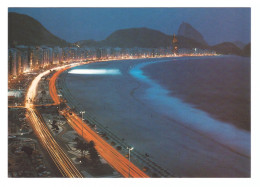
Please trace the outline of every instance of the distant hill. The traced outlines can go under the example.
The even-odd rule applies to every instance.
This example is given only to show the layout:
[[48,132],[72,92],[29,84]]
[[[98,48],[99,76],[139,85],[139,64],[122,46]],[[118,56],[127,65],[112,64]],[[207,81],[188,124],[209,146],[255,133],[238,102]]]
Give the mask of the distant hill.
[[[147,28],[132,28],[128,29],[124,29],[115,31],[104,40],[102,41],[87,40],[75,42],[81,46],[94,47],[110,47],[131,48],[135,47],[146,48],[150,48],[171,47],[172,45],[172,40],[173,36],[167,35],[159,31]],[[200,43],[192,39],[187,38],[183,36],[177,36],[178,42],[180,47],[183,48],[195,48],[193,47],[202,48],[207,48],[208,46]]]
[[251,56],[251,43],[249,43],[246,45],[245,46],[243,49],[243,56]]
[[207,43],[204,39],[201,33],[194,28],[188,23],[182,22],[182,23],[179,28],[178,31],[178,36],[182,36],[186,38],[188,38],[196,41],[204,45],[207,45]]
[[179,44],[179,48],[186,48],[190,49],[194,48],[209,49],[209,46],[207,44],[201,43],[195,40],[189,38],[185,38],[187,37],[177,35],[178,42]]
[[229,54],[242,55],[242,50],[233,43],[231,42],[224,42],[219,44],[218,44],[211,47],[211,49],[216,51],[219,54]]
[[[118,30],[109,35],[106,39],[101,41],[89,40],[84,40],[76,42],[75,44],[81,47],[109,47],[132,48],[136,47],[143,48],[161,48],[172,47],[172,42],[173,36],[165,34],[159,31],[147,28],[131,28],[125,29]],[[38,21],[31,17],[26,15],[15,13],[8,13],[8,46],[17,45],[30,45],[34,46],[41,45],[55,46],[59,46],[63,47],[73,45],[61,39],[51,33],[38,22]],[[183,22],[180,26],[177,37],[179,48],[185,48],[189,49],[193,48],[210,49],[214,50],[220,54],[233,54],[246,56],[250,56],[250,51],[251,45],[249,44],[240,49],[237,45],[242,45],[242,43],[236,42],[236,44],[230,42],[226,42],[213,46],[209,46],[206,42],[201,34],[188,23]]]
[[126,29],[118,30],[109,35],[104,42],[105,44],[106,45],[114,47],[119,47],[117,46],[130,48],[134,47],[149,48],[163,47],[167,47],[171,45],[171,37],[159,31],[146,28],[132,28],[130,29]]
[[8,12],[8,42],[9,46],[14,45],[12,44],[21,45],[31,45],[35,46],[39,45],[60,46],[65,46],[70,44],[65,41],[57,37],[51,33],[44,27],[38,21],[31,17],[26,15],[15,13],[10,12],[9,14]]
[[100,47],[100,45],[101,43],[97,41],[93,40],[83,40],[75,42],[75,44],[81,46],[96,47]]
[[233,41],[235,42],[231,42],[233,43],[238,47],[241,49],[243,49],[246,45],[246,44],[240,41]]
[[81,45],[79,46],[98,47],[111,47],[130,48],[136,47],[145,48],[152,48],[163,47],[167,47],[171,45],[171,37],[159,31],[154,30],[146,28],[129,28],[131,29],[126,29],[118,30],[109,35],[105,40],[99,41],[89,40],[79,41],[75,43]]

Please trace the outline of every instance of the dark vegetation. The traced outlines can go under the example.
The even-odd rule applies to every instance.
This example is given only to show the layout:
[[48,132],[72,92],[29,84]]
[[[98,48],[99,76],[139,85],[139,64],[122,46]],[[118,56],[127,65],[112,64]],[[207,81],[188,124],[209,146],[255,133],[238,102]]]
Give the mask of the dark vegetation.
[[[88,152],[90,156],[90,160],[92,165],[96,166],[100,164],[100,161],[99,156],[95,148],[95,145],[93,141],[91,141],[88,143],[83,140],[80,138],[76,137],[75,140],[77,142],[76,147],[77,149],[81,150],[82,154],[82,157],[85,158],[86,151],[87,152]],[[82,160],[86,161],[85,159]]]

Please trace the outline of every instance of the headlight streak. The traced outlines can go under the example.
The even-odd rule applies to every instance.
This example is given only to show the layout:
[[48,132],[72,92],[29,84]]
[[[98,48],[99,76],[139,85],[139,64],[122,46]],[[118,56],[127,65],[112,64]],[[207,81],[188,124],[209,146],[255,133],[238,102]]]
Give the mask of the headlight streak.
[[120,75],[121,73],[119,69],[74,69],[72,70],[71,70],[67,73],[74,74],[83,74],[98,75]]
[[[27,108],[27,112],[26,114],[27,118],[31,121],[32,128],[34,129],[34,133],[36,134],[44,148],[46,149],[50,156],[61,173],[64,177],[78,177],[82,178],[83,176],[82,175],[77,169],[71,161],[70,159],[61,148],[52,136],[47,127],[44,123],[44,121],[41,116],[34,107],[33,102],[35,97],[37,93],[37,90],[38,84],[42,77],[48,74],[51,71],[47,71],[38,75],[32,82],[28,90],[25,101],[25,107]],[[57,69],[61,69],[59,68],[54,68]]]

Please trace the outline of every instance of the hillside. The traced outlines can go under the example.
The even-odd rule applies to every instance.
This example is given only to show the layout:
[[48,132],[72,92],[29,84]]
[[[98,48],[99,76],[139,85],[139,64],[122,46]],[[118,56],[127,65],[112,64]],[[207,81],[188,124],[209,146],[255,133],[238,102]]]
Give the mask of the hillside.
[[38,21],[31,17],[26,15],[15,13],[10,12],[9,14],[8,12],[8,44],[11,45],[15,44],[18,45],[31,45],[35,46],[39,45],[60,46],[65,46],[69,44],[66,41],[61,39],[57,37],[51,33],[44,27]]
[[[74,43],[81,47],[109,47],[132,48],[136,47],[143,48],[161,48],[172,47],[172,40],[173,36],[165,34],[159,31],[147,28],[131,28],[125,29],[118,30],[109,35],[106,39],[101,41],[89,40],[84,40]],[[8,13],[8,46],[21,45],[27,45],[36,46],[40,45],[57,46],[63,47],[72,45],[54,35],[50,32],[39,22],[33,18],[29,16],[21,14],[15,13]],[[213,46],[209,46],[203,38],[202,34],[200,33],[194,28],[189,24],[183,22],[179,28],[177,37],[179,48],[185,48],[190,49],[194,48],[209,49],[215,50],[219,54],[233,54],[246,56],[250,56],[250,44],[249,44],[243,48],[238,47],[241,43],[236,42],[235,44],[230,42],[226,42]]]
[[75,42],[76,45],[81,46],[96,47],[100,47],[100,42],[98,42],[94,40],[83,40]]
[[116,31],[106,38],[105,43],[106,45],[114,47],[120,46],[121,47],[126,47],[130,48],[132,47],[151,48],[162,47],[166,47],[171,45],[171,40],[170,36],[166,35],[162,32],[146,28],[130,28],[132,29],[128,29],[118,30]]
[[178,36],[182,36],[186,38],[188,38],[194,40],[199,43],[204,44],[202,45],[207,45],[207,43],[204,39],[201,33],[194,28],[189,24],[184,22],[183,21],[178,30]]
[[243,49],[243,56],[251,56],[251,43],[249,43],[246,45],[245,46]]
[[233,43],[238,47],[241,49],[243,49],[246,45],[246,44],[240,41],[233,41],[235,42],[231,42]]
[[[128,29],[124,29],[115,31],[104,40],[102,41],[87,40],[75,42],[81,46],[94,47],[110,47],[131,48],[135,47],[146,48],[150,48],[171,47],[172,45],[172,37],[173,36],[167,35],[159,31],[147,28],[132,28]],[[196,47],[201,48],[207,48],[208,46],[200,43],[192,39],[187,38],[183,36],[177,36],[178,42],[180,47],[183,48],[192,48]]]
[[218,44],[211,47],[212,50],[214,50],[219,54],[229,54],[242,55],[242,50],[234,44],[230,42],[224,42],[219,44]]

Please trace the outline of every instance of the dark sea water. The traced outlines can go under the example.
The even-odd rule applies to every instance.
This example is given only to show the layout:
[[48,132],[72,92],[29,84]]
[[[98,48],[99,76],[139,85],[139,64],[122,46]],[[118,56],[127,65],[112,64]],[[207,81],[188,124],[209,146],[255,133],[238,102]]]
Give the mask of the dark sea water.
[[232,124],[242,129],[250,130],[250,58],[234,56],[226,56],[224,57],[203,58],[180,60],[176,59],[171,61],[163,62],[145,66],[142,70],[146,76],[157,82],[168,90],[170,95],[177,97],[190,104],[208,113],[215,118]]
[[[65,77],[65,83],[71,95],[75,108],[86,111],[85,116],[89,115],[116,135],[119,139],[123,139],[130,145],[135,146],[134,150],[143,154],[148,153],[151,159],[164,168],[177,176],[184,177],[250,177],[250,161],[251,157],[250,126],[250,59],[236,56],[218,56],[216,57],[185,57],[150,59],[126,60],[94,63],[72,68]],[[93,73],[93,69],[100,70],[99,74]],[[64,90],[63,94],[66,99],[68,91]]]

